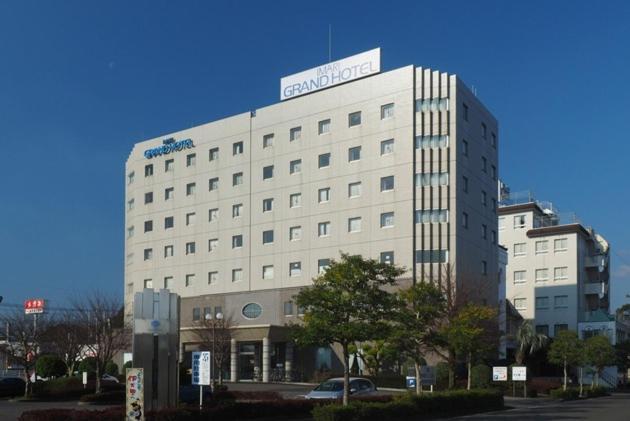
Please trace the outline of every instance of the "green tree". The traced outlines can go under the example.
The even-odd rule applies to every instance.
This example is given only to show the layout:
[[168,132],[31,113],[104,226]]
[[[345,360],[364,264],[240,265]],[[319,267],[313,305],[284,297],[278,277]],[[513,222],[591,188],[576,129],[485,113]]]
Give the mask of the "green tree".
[[398,292],[398,301],[399,307],[394,318],[395,323],[390,339],[400,351],[410,358],[414,362],[416,382],[416,394],[421,394],[420,368],[425,362],[423,357],[428,349],[432,348],[436,340],[436,332],[445,313],[445,299],[439,288],[432,284],[422,282]]
[[[599,379],[603,370],[607,366],[615,364],[616,360],[616,357],[614,349],[609,340],[606,336],[597,335],[585,340],[584,351],[587,363],[595,367],[595,384],[599,387]],[[593,387],[593,383],[591,383],[591,387]]]
[[536,332],[533,324],[531,320],[524,320],[519,327],[516,333],[516,341],[518,345],[517,351],[515,357],[516,363],[519,365],[523,365],[527,357],[544,348],[549,340],[547,336]]
[[303,324],[294,326],[292,334],[294,341],[299,345],[313,345],[338,344],[342,350],[342,360],[344,367],[344,383],[343,404],[348,405],[349,381],[349,366],[350,346],[356,342],[364,342],[386,338],[390,326],[390,322],[395,306],[395,296],[383,288],[395,284],[396,278],[404,273],[404,269],[374,260],[342,253],[340,261],[332,261],[330,267],[322,274],[313,280],[313,284],[301,290],[296,298],[297,305],[305,309]]
[[563,383],[563,390],[567,389],[568,367],[580,365],[582,360],[583,344],[575,331],[561,331],[556,336],[551,344],[550,348],[547,355],[549,362],[563,367],[564,380]]
[[382,339],[358,344],[352,344],[349,348],[350,354],[356,354],[363,362],[368,371],[371,375],[378,376],[383,365],[388,361],[392,361],[396,358],[398,350],[388,341]]
[[615,350],[617,358],[617,365],[623,374],[624,384],[627,383],[627,372],[630,367],[630,340],[626,340],[615,345]]
[[79,362],[78,366],[78,370],[79,374],[84,373],[82,372],[87,372],[90,377],[96,373],[96,359],[93,357],[86,357]]
[[496,322],[497,313],[495,309],[487,306],[481,306],[470,304],[461,309],[459,313],[448,328],[446,335],[449,344],[454,347],[456,354],[466,361],[468,378],[467,381],[467,389],[471,390],[472,372],[472,364],[476,358],[488,352],[496,347],[496,331],[493,327]]
[[119,368],[117,364],[110,360],[106,363],[105,368],[105,373],[109,375],[116,376],[119,374]]
[[35,366],[37,375],[44,378],[55,377],[63,376],[66,372],[67,368],[63,360],[55,355],[47,354],[41,356],[38,358]]

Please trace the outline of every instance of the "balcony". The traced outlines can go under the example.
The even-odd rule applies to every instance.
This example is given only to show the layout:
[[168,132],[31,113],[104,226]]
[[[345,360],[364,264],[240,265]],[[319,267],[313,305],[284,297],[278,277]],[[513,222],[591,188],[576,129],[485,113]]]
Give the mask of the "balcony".
[[583,294],[588,295],[592,295],[605,296],[608,292],[608,285],[605,281],[603,284],[603,287],[601,282],[584,282]]
[[596,268],[600,272],[604,272],[608,264],[608,256],[603,254],[596,254],[598,255],[586,256],[585,261],[585,268]]

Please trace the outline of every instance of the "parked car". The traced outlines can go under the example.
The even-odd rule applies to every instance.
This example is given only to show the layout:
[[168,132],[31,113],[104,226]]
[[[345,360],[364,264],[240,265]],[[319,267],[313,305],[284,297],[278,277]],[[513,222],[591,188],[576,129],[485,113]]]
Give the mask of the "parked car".
[[[179,397],[180,403],[195,404],[199,404],[199,397],[200,393],[199,390],[199,386],[195,385],[180,385],[179,393]],[[203,397],[204,401],[209,401],[212,397],[212,393],[209,386],[205,386],[203,389]]]
[[0,397],[13,397],[23,395],[25,390],[25,382],[22,378],[14,377],[5,377],[0,379]]
[[[321,383],[304,397],[307,399],[342,399],[343,395],[343,378],[331,378]],[[368,379],[362,378],[351,377],[349,384],[349,394],[352,396],[368,396],[376,394],[377,390],[375,385]]]
[[104,374],[101,378],[101,380],[105,381],[109,381],[117,383],[119,383],[119,381],[117,377],[108,374]]

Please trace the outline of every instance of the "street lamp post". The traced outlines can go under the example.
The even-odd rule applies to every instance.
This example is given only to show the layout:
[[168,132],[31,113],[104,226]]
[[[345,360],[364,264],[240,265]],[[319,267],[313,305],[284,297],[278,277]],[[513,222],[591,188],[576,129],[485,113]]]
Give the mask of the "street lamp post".
[[[211,392],[214,393],[215,375],[215,369],[214,365],[215,359],[215,341],[216,335],[215,337],[216,322],[223,320],[223,314],[219,312],[215,315],[216,321],[211,322],[212,335],[211,352],[211,365],[210,369],[211,373]],[[214,318],[210,312],[205,315],[205,320],[209,322]]]

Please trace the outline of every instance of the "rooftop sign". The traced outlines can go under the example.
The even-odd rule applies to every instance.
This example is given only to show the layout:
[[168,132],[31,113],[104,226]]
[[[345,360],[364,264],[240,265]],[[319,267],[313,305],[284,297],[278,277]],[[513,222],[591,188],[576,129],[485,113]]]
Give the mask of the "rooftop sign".
[[187,139],[176,142],[174,138],[170,138],[163,140],[163,145],[162,145],[155,148],[149,149],[144,152],[144,156],[149,159],[154,157],[173,152],[194,147],[193,141],[191,139]]
[[371,50],[298,73],[281,78],[281,86],[280,99],[285,100],[310,93],[336,85],[375,74],[380,73],[380,48]]

